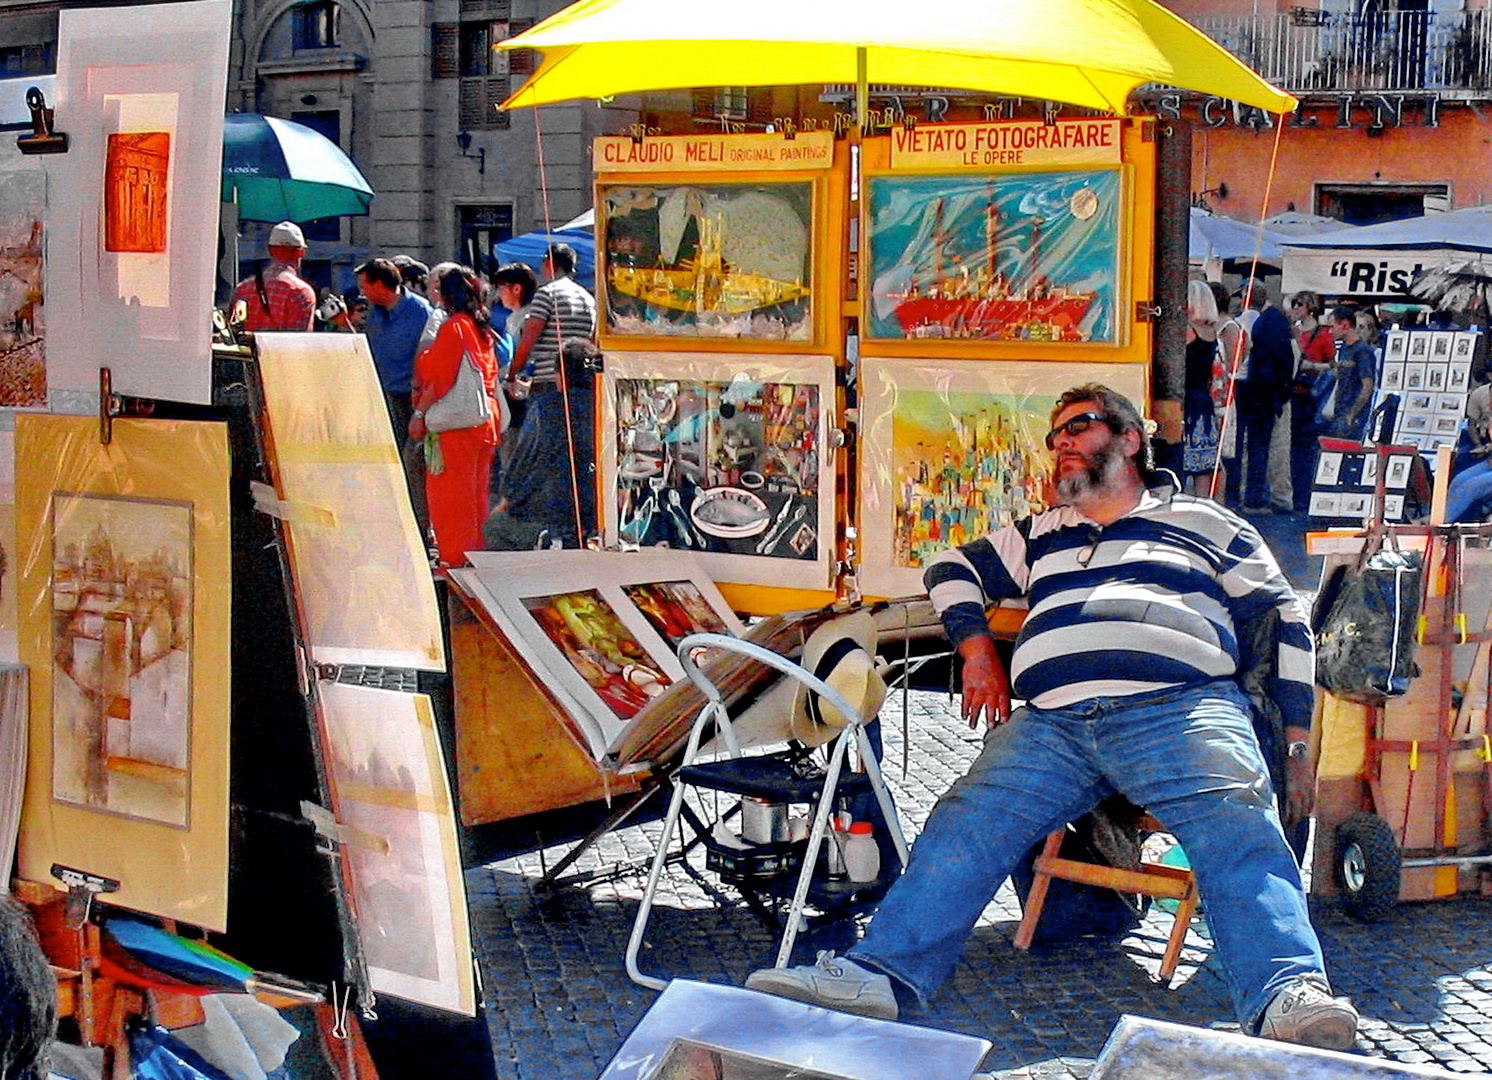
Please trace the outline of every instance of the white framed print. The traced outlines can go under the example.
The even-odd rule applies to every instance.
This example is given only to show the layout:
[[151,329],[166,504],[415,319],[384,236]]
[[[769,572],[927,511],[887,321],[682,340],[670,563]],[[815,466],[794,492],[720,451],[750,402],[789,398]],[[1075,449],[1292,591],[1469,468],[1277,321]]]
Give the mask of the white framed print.
[[1316,474],[1314,480],[1315,486],[1328,487],[1335,486],[1338,482],[1342,464],[1343,456],[1341,452],[1322,452],[1318,458]]
[[716,582],[822,590],[831,586],[835,539],[835,461],[830,439],[837,409],[833,358],[826,356],[753,355],[710,353],[639,353],[609,351],[604,373],[598,460],[602,479],[601,520],[606,546],[640,550],[661,545],[689,552]]
[[63,10],[59,17],[57,117],[72,141],[67,154],[56,157],[50,192],[46,272],[49,309],[47,375],[50,389],[98,395],[100,366],[109,366],[115,393],[203,404],[211,403],[211,321],[221,180],[222,128],[231,23],[231,0],[192,0],[183,3]]
[[1401,490],[1407,487],[1412,460],[1409,455],[1391,455],[1388,459],[1384,477],[1386,488],[1392,490]]

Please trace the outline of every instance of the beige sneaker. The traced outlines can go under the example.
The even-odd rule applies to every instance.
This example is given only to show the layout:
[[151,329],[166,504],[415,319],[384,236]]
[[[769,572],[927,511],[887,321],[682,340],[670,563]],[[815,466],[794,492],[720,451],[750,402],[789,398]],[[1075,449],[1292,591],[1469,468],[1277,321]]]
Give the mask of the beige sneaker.
[[845,958],[835,957],[831,951],[820,951],[815,964],[786,968],[769,968],[755,971],[745,980],[747,988],[781,997],[858,1015],[893,1020],[897,1018],[898,1008],[889,978],[866,969]]
[[1275,995],[1264,1012],[1259,1031],[1261,1037],[1332,1050],[1345,1051],[1354,1049],[1359,1014],[1346,999],[1332,997],[1323,980],[1307,976],[1292,983]]

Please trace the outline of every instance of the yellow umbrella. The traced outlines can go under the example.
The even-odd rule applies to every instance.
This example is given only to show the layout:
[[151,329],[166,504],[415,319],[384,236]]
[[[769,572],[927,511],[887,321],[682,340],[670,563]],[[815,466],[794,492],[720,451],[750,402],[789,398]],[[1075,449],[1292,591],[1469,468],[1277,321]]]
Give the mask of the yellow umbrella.
[[543,54],[540,67],[502,106],[510,108],[652,90],[709,86],[847,83],[862,89],[869,83],[954,88],[1064,102],[1124,114],[1130,93],[1146,83],[1160,83],[1222,96],[1274,112],[1290,112],[1297,100],[1267,83],[1205,35],[1152,0],[940,0],[922,5],[884,0],[580,0],[499,47],[537,49]]

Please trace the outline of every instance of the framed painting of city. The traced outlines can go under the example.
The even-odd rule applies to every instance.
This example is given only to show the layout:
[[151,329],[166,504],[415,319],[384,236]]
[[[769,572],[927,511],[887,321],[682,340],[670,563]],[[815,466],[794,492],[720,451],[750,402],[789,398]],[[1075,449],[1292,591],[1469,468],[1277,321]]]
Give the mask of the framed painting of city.
[[228,854],[228,799],[230,567],[229,455],[226,424],[181,421],[115,420],[109,444],[100,444],[96,418],[22,413],[15,422],[18,652],[31,673],[30,754],[18,867],[21,877],[51,883],[54,863],[119,881],[110,903],[211,929],[225,928]]
[[805,179],[722,183],[654,182],[640,176],[636,182],[598,184],[598,287],[604,332],[620,336],[703,338],[811,342],[814,328],[814,183]]
[[601,516],[607,544],[631,548],[664,545],[690,552],[716,581],[821,589],[829,584],[834,532],[834,459],[827,445],[836,400],[831,357],[806,357],[609,352],[604,379],[599,454],[603,493]]
[[444,670],[445,659],[434,587],[371,355],[362,335],[265,333],[257,335],[269,454],[273,462],[277,500],[263,507],[281,517],[292,577],[310,651],[318,662]]
[[1120,170],[1112,168],[1069,171],[936,175],[873,175],[866,180],[868,260],[865,334],[872,340],[932,339],[983,342],[1118,344],[1120,337],[1120,241],[1124,187]]
[[452,571],[458,583],[479,602],[529,666],[574,719],[577,730],[598,760],[615,744],[630,723],[666,687],[684,675],[676,654],[677,642],[695,632],[741,633],[744,629],[696,558],[685,552],[660,550],[632,552],[491,553],[472,568]]
[[338,822],[350,832],[342,850],[355,902],[356,922],[373,990],[449,1011],[473,1016],[475,1003],[471,940],[452,802],[428,696],[322,681],[316,684],[328,752],[328,772]]
[[192,508],[189,503],[56,492],[52,501],[53,627],[52,717],[53,799],[98,810],[184,828],[189,824],[192,636]]
[[864,358],[861,373],[860,534],[863,546],[862,589],[873,596],[901,596],[922,592],[922,570],[933,555],[1049,506],[1050,459],[1044,443],[1052,407],[1063,390],[1097,380],[1139,403],[1147,402],[1148,364],[1113,364],[1102,367],[1064,362],[986,362]]

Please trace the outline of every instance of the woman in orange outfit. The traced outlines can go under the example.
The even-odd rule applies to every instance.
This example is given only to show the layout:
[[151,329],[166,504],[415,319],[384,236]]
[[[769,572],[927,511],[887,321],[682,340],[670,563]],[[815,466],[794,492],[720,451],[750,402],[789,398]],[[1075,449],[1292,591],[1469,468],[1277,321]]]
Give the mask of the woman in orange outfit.
[[[449,271],[440,282],[441,300],[451,314],[441,326],[433,344],[417,358],[415,374],[416,392],[409,434],[412,439],[426,439],[427,501],[441,564],[452,568],[466,564],[466,552],[483,548],[482,526],[488,512],[489,475],[500,436],[498,425],[499,405],[495,399],[498,362],[482,282],[469,267]],[[492,407],[488,420],[476,426],[433,434],[426,430],[424,412],[453,388],[463,357],[470,354],[481,373]]]

